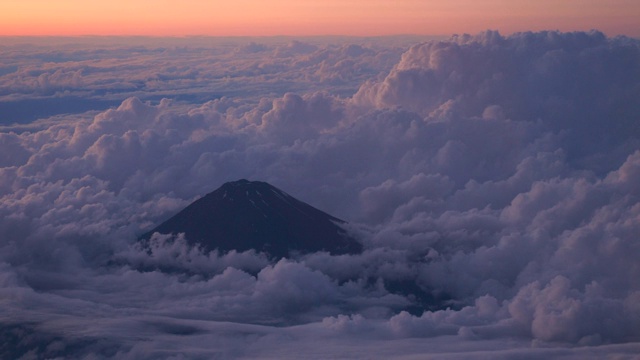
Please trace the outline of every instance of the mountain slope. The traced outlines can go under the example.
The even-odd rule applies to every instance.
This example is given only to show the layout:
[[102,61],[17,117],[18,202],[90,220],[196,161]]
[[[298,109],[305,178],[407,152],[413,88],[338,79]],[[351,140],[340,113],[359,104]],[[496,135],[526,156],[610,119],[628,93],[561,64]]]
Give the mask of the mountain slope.
[[251,249],[265,252],[274,257],[288,257],[291,251],[305,253],[325,250],[333,254],[359,253],[362,249],[361,244],[347,236],[346,232],[339,226],[345,222],[311,206],[264,182],[243,180],[226,183],[219,188],[196,201],[151,231],[143,235],[140,239],[147,239],[155,232],[166,234],[185,233],[188,242],[201,244],[207,251],[217,249],[223,252],[232,250],[243,251]]

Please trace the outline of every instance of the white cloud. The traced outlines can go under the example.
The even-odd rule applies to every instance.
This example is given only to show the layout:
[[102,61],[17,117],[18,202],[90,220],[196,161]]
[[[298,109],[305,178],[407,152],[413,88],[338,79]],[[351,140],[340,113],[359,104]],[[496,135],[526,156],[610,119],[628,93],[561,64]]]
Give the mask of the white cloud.
[[[640,50],[637,41],[623,38],[609,39],[598,33],[525,33],[504,37],[492,32],[416,45],[399,57],[399,48],[378,44],[250,44],[186,49],[186,59],[179,58],[180,49],[116,49],[57,53],[74,60],[51,64],[18,47],[34,61],[0,77],[0,81],[31,100],[41,90],[33,78],[41,76],[49,88],[117,89],[130,97],[111,110],[65,116],[35,124],[3,127],[0,136],[0,288],[4,300],[0,321],[11,347],[1,349],[6,356],[59,357],[69,355],[128,358],[288,357],[306,352],[323,357],[357,357],[367,348],[373,357],[415,358],[427,354],[452,357],[568,357],[630,356],[637,353],[640,330],[638,246],[640,158],[637,127]],[[136,244],[136,237],[224,182],[241,178],[267,181],[320,209],[355,222],[348,229],[362,238],[366,250],[360,255],[307,254],[274,263],[257,253],[206,254],[177,236],[154,236],[147,249]],[[190,102],[164,100],[153,104],[145,100],[161,94],[196,96]],[[208,102],[195,100],[201,92],[228,94]],[[147,88],[123,91],[118,84],[142,82]],[[140,58],[118,58],[134,50]]]

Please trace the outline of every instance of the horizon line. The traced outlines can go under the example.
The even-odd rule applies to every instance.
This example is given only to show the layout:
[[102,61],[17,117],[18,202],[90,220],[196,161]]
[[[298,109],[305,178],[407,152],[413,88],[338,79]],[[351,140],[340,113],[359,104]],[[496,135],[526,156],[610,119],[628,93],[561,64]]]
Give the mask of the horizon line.
[[0,39],[17,38],[61,38],[65,39],[90,38],[114,38],[118,39],[129,38],[172,39],[209,38],[360,38],[364,39],[377,38],[412,37],[422,37],[447,38],[468,35],[472,36],[482,34],[488,32],[495,32],[501,35],[506,36],[524,33],[541,33],[546,32],[569,33],[587,33],[598,32],[610,37],[620,37],[618,36],[640,39],[640,35],[620,34],[611,35],[601,29],[595,28],[587,30],[569,30],[551,29],[533,30],[511,31],[506,32],[495,29],[487,28],[487,29],[475,32],[454,32],[445,34],[441,33],[426,34],[416,33],[406,33],[371,35],[329,34],[315,34],[297,35],[287,34],[265,35],[219,35],[197,34],[171,35],[129,34],[79,34],[75,35],[67,34],[56,34],[50,35],[46,34],[30,35],[6,35],[0,34]]

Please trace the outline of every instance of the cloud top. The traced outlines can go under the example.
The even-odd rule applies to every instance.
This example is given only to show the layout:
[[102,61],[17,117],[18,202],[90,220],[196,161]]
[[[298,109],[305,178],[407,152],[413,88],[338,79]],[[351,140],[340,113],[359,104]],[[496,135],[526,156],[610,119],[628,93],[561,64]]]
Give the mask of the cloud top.
[[[522,33],[509,36],[488,32],[414,45],[392,66],[387,66],[395,50],[357,45],[322,46],[296,43],[277,48],[252,45],[230,55],[254,62],[243,70],[250,90],[200,103],[150,102],[143,97],[129,97],[116,107],[98,113],[63,116],[42,124],[4,126],[0,139],[0,267],[2,336],[10,344],[2,349],[4,356],[137,358],[284,357],[306,353],[329,357],[358,357],[354,351],[370,350],[372,357],[408,357],[463,349],[460,357],[566,357],[633,356],[640,341],[640,268],[637,264],[640,205],[640,149],[638,139],[640,52],[637,40],[607,37],[599,33]],[[363,254],[333,256],[323,251],[274,261],[257,252],[208,253],[177,236],[154,236],[146,249],[134,239],[223,182],[244,178],[268,181],[296,197],[341,218],[351,220],[346,230],[363,241]],[[298,76],[326,79],[322,91],[278,91],[258,97],[259,89],[282,83],[302,69]],[[274,54],[287,58],[291,67],[272,68]],[[352,76],[367,63],[386,72],[368,71]],[[145,59],[150,69],[165,67]],[[208,77],[193,73],[195,83]],[[344,86],[359,90],[343,95]]]

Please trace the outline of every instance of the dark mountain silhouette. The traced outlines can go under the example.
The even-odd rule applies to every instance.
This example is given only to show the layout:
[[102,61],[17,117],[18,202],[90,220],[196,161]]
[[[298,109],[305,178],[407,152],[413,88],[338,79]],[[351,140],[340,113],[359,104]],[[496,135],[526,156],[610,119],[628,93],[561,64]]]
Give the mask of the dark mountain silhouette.
[[274,257],[288,257],[292,252],[309,253],[319,251],[327,251],[333,254],[354,254],[362,251],[361,244],[349,237],[340,225],[345,222],[296,199],[268,183],[244,180],[226,183],[219,188],[196,201],[151,231],[143,235],[140,239],[149,239],[154,232],[169,234],[185,233],[186,238],[189,243],[202,245],[206,251],[217,249],[224,253],[231,250],[244,251],[251,249],[267,253]]

